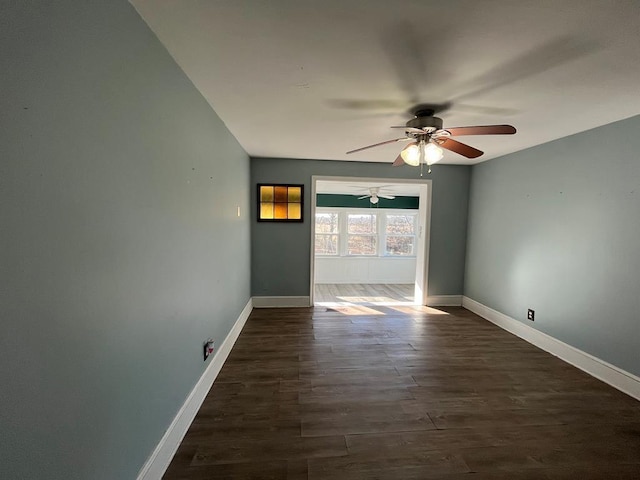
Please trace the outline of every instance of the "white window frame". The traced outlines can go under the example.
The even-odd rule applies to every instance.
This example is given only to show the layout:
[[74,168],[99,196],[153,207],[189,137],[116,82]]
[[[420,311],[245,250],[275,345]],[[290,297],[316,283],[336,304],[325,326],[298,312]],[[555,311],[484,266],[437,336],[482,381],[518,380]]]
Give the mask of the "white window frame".
[[[320,209],[316,208],[316,216],[319,214],[338,214],[338,231],[334,233],[316,233],[314,229],[314,235],[321,235],[325,236],[336,235],[338,236],[337,248],[337,252],[335,254],[331,253],[318,253],[314,251],[314,255],[321,257],[335,257],[339,256],[342,249],[342,241],[343,223],[341,219],[341,214],[338,210],[329,208],[324,208]],[[314,218],[314,225],[318,224],[317,223]]]
[[[318,254],[314,253],[316,256],[324,258],[347,257],[355,258],[359,257],[363,258],[382,257],[391,259],[402,258],[415,258],[418,238],[417,226],[418,210],[410,209],[399,209],[377,208],[373,209],[369,208],[337,207],[316,207],[316,214],[327,213],[338,213],[338,254]],[[349,214],[376,214],[376,253],[369,255],[348,254],[348,240],[349,236],[347,219]],[[386,233],[387,215],[409,215],[413,216],[414,222],[414,234],[404,236],[412,236],[414,248],[412,255],[401,255],[387,254],[386,249]],[[401,235],[388,235],[391,236],[403,236]]]
[[[381,237],[383,241],[380,249],[381,251],[380,256],[399,258],[410,258],[416,256],[417,234],[417,222],[418,214],[416,209],[414,214],[411,210],[402,210],[400,211],[396,210],[394,211],[390,211],[385,213],[381,227]],[[411,216],[413,224],[413,234],[409,235],[403,234],[387,234],[387,224],[388,216]],[[413,246],[411,255],[404,255],[389,253],[387,251],[387,237],[409,237],[413,238],[412,246]]]
[[[380,220],[380,214],[377,212],[371,212],[369,208],[364,211],[360,211],[356,212],[352,211],[346,211],[344,214],[344,219],[346,228],[345,233],[345,245],[344,256],[355,257],[374,257],[379,256],[380,234],[379,224]],[[374,231],[373,233],[349,233],[348,229],[349,225],[349,221],[348,220],[350,215],[370,215],[368,216],[374,215],[375,220]],[[351,236],[366,237],[374,238],[376,243],[374,253],[368,254],[355,254],[349,253],[348,243]]]

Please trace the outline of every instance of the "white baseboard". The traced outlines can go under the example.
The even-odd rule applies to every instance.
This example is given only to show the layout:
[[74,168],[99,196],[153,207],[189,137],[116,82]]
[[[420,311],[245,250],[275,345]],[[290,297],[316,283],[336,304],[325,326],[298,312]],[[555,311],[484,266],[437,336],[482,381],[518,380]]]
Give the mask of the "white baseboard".
[[310,307],[310,296],[254,296],[252,299],[254,308],[270,308],[293,307]]
[[463,295],[437,295],[435,296],[427,296],[427,306],[461,306],[463,302]]
[[138,474],[137,480],[159,480],[165,472],[195,417],[212,385],[228,356],[253,308],[252,300],[250,299],[227,336],[214,355],[205,371],[190,393],[162,438]]
[[596,378],[633,397],[640,400],[640,378],[609,363],[561,341],[480,303],[468,297],[463,296],[462,306],[509,332],[577,367]]

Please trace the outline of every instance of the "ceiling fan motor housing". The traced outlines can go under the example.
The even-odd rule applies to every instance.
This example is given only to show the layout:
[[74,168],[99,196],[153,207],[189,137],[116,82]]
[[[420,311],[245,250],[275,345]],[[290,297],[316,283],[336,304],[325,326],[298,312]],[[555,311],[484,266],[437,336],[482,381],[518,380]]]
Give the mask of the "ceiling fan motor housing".
[[417,116],[406,123],[406,127],[410,127],[422,129],[426,127],[431,127],[435,130],[440,130],[443,126],[443,121],[441,118],[433,116]]

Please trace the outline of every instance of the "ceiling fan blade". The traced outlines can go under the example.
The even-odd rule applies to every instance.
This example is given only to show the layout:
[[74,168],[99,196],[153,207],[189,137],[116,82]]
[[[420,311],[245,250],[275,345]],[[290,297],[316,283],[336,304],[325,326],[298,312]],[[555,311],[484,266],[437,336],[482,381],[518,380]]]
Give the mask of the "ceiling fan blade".
[[391,200],[395,199],[395,196],[390,195],[386,195],[378,194],[377,196],[381,198],[382,198],[386,199]]
[[398,156],[393,163],[392,166],[396,167],[401,166],[403,166],[405,163],[401,155],[398,155]]
[[394,139],[390,140],[370,145],[356,149],[346,152],[346,154],[349,154],[361,151],[367,149],[372,148],[383,145],[407,140],[407,137],[400,137],[402,138]]
[[451,108],[452,113],[460,113],[478,116],[512,116],[519,112],[517,109],[492,106],[487,106],[462,103],[454,103]]
[[365,195],[357,198],[358,200],[368,198],[372,196],[370,195]]
[[475,135],[501,135],[516,134],[516,128],[510,125],[488,125],[486,126],[471,126],[461,127],[445,128],[452,136]]
[[450,138],[446,138],[442,139],[439,139],[437,143],[441,147],[459,154],[468,158],[476,158],[482,155],[483,152],[470,146],[452,139]]
[[406,97],[412,104],[417,103],[428,71],[425,61],[426,57],[415,47],[424,43],[424,34],[420,34],[413,24],[407,21],[402,21],[384,30],[381,40],[382,51],[386,54],[396,76],[397,84]]
[[551,40],[543,44],[532,47],[532,49],[509,61],[498,65],[483,73],[455,87],[456,91],[461,92],[452,99],[456,105],[459,101],[472,97],[477,97],[483,94],[514,83],[560,66],[592,53],[600,47],[591,41],[584,39],[563,36]]

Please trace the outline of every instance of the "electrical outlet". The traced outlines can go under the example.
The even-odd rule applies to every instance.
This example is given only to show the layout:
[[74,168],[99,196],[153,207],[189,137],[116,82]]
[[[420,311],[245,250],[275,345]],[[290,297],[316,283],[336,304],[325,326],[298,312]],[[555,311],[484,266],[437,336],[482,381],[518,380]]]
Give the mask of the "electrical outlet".
[[527,318],[528,320],[533,321],[534,321],[535,313],[535,311],[531,309],[528,309]]
[[211,355],[214,351],[215,346],[214,343],[213,339],[209,338],[203,345],[203,360],[206,361],[209,355]]

